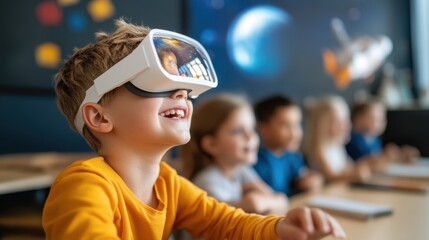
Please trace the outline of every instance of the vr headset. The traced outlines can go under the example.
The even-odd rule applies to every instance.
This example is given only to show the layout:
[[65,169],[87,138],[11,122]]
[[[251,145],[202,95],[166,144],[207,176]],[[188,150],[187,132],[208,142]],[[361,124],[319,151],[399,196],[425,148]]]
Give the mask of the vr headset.
[[180,89],[184,89],[188,91],[190,98],[195,98],[202,93],[218,85],[217,77],[208,54],[202,45],[193,39],[181,34],[169,31],[156,29],[152,29],[136,49],[97,78],[94,80],[94,84],[86,91],[86,95],[79,108],[74,121],[76,127],[80,134],[82,134],[84,123],[82,115],[82,107],[89,102],[98,103],[103,95],[116,88],[123,85],[131,92],[139,96],[146,97],[168,97],[176,91]]

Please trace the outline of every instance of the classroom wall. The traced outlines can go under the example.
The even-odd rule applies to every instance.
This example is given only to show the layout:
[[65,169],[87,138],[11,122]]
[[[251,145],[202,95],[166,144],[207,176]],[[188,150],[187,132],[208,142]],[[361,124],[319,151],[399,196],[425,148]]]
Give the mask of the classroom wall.
[[0,58],[0,126],[0,154],[26,152],[59,151],[63,152],[74,151],[90,151],[85,141],[70,129],[65,119],[57,109],[54,96],[52,78],[57,69],[44,69],[37,66],[34,62],[33,49],[36,42],[49,40],[57,42],[62,49],[64,58],[72,53],[73,48],[94,41],[94,31],[109,31],[113,30],[113,20],[121,16],[125,16],[134,23],[146,25],[153,28],[159,28],[182,32],[182,1],[156,0],[132,0],[128,1],[112,0],[116,8],[115,13],[112,17],[102,22],[91,21],[90,16],[86,15],[88,25],[87,31],[79,32],[71,32],[66,26],[67,17],[74,12],[79,11],[86,13],[86,8],[90,0],[80,1],[77,5],[62,8],[64,20],[60,26],[44,27],[37,21],[36,14],[37,5],[45,1],[39,0],[31,0],[24,3],[20,1],[1,1],[0,6],[0,25],[3,33],[0,39],[0,45],[3,49]]
[[4,110],[0,119],[0,154],[7,153],[29,152],[52,151],[60,151],[64,152],[71,151],[89,151],[86,142],[70,129],[65,119],[57,109],[54,96],[45,96],[2,94],[0,97],[0,109]]

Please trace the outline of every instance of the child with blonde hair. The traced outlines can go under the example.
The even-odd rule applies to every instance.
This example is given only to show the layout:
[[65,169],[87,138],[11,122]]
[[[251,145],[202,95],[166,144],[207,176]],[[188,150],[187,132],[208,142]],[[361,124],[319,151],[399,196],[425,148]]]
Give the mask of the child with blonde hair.
[[343,180],[347,181],[362,180],[368,179],[371,175],[369,164],[365,161],[360,162],[355,164],[346,153],[345,144],[348,142],[351,130],[350,115],[347,103],[340,96],[330,96],[307,103],[308,110],[306,118],[305,131],[303,146],[304,153],[310,166],[322,172],[328,181],[332,181]]
[[221,94],[205,101],[196,108],[192,122],[191,130],[191,141],[182,147],[181,156],[185,163],[186,176],[190,178],[196,185],[207,191],[208,195],[235,207],[239,207],[248,212],[264,214],[274,213],[282,215],[287,211],[287,196],[280,193],[274,193],[270,187],[264,183],[250,166],[256,162],[259,138],[255,130],[255,118],[251,106],[245,98],[228,94]]
[[[94,158],[76,162],[60,173],[52,186],[43,210],[43,226],[47,239],[75,240],[96,239],[136,239],[167,240],[173,229],[187,228],[194,236],[213,239],[318,239],[330,234],[340,238],[345,236],[341,227],[331,216],[317,209],[300,208],[290,211],[285,217],[249,215],[207,196],[205,192],[196,187],[160,159],[172,147],[184,144],[190,140],[189,131],[193,107],[187,96],[196,96],[215,86],[217,82],[216,76],[207,53],[201,45],[193,39],[177,33],[137,26],[118,19],[116,31],[112,34],[98,33],[96,42],[77,50],[65,63],[56,77],[56,92],[60,109],[66,117],[70,125],[84,137],[99,156]],[[179,66],[186,69],[186,76],[175,76],[164,71],[156,51],[166,45],[184,54],[176,55],[184,58],[182,63],[193,62]]]

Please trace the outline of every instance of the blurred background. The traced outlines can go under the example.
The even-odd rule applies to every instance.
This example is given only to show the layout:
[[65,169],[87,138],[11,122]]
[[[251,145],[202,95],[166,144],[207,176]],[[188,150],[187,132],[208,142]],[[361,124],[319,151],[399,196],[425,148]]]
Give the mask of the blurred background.
[[[0,155],[53,152],[89,152],[90,148],[80,136],[72,131],[56,106],[53,85],[53,77],[66,58],[71,55],[75,47],[82,47],[95,40],[94,33],[98,31],[113,31],[115,18],[124,17],[133,23],[183,33],[200,41],[207,49],[211,57],[219,79],[219,86],[200,98],[224,91],[246,94],[252,102],[274,94],[286,94],[302,105],[314,98],[330,94],[342,95],[349,103],[373,96],[380,97],[388,106],[388,125],[383,138],[385,142],[414,145],[419,148],[423,156],[429,156],[427,123],[429,115],[429,0],[265,0],[88,0],[19,0],[14,1],[0,1],[0,12],[1,36],[0,80]],[[0,199],[3,206],[22,201],[38,202],[41,208],[48,189],[34,191],[5,191]],[[349,74],[346,80],[340,74],[353,68],[358,69],[355,75]],[[370,66],[360,65],[359,58],[372,60]],[[10,168],[0,167],[0,171],[7,172]],[[40,232],[40,222],[36,222],[36,227]],[[0,216],[0,227],[4,223]]]
[[[207,95],[222,91],[232,91],[246,94],[252,102],[272,94],[283,93],[292,97],[302,105],[306,99],[331,94],[339,94],[351,102],[359,98],[375,95],[382,97],[393,111],[391,122],[417,121],[402,133],[389,134],[391,126],[386,130],[386,136],[395,141],[413,141],[427,136],[407,137],[413,132],[423,133],[418,123],[427,119],[426,107],[428,102],[429,74],[429,48],[426,44],[429,40],[429,20],[425,13],[429,8],[426,0],[351,0],[347,1],[337,0],[302,1],[284,0],[261,1],[195,0],[170,1],[164,0],[126,1],[104,0],[33,0],[29,1],[2,1],[0,18],[2,35],[0,42],[3,47],[0,62],[0,103],[3,110],[0,120],[0,153],[40,152],[49,151],[89,151],[87,145],[76,133],[72,132],[56,108],[53,87],[53,77],[62,63],[72,52],[74,47],[81,47],[94,40],[94,31],[113,31],[115,18],[124,17],[134,23],[180,32],[191,36],[201,42],[208,49],[219,78],[219,87]],[[391,40],[392,49],[368,78],[352,80],[346,87],[337,87],[334,75],[327,73],[323,53],[328,49],[336,53],[347,50],[348,44],[341,41],[331,25],[334,17],[341,21],[350,43],[357,42],[361,38],[384,36]],[[411,110],[415,117],[407,117]],[[422,148],[424,154],[429,153]]]

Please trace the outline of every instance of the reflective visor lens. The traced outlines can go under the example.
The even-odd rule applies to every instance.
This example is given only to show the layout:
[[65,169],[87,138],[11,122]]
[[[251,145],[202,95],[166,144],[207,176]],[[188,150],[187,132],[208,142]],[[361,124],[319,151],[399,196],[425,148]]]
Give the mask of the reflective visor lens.
[[209,64],[208,56],[206,56],[205,51],[203,51],[197,47],[183,40],[177,38],[154,36],[153,38],[153,42],[156,49],[160,64],[168,74],[193,78],[211,82],[214,82],[214,74]]

